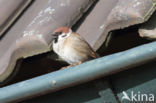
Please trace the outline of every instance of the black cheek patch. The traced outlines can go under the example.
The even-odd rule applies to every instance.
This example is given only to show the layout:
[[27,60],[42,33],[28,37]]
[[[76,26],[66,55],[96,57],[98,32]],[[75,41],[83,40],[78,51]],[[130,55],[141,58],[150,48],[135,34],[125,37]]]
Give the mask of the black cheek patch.
[[54,41],[54,43],[57,43],[58,42],[58,38],[55,38]]
[[68,35],[62,35],[62,37],[66,37]]

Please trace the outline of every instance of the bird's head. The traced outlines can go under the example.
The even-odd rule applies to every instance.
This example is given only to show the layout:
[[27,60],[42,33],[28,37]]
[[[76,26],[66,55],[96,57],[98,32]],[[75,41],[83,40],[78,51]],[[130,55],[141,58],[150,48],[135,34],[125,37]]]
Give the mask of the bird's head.
[[52,35],[54,43],[56,43],[60,40],[64,40],[65,39],[72,34],[72,30],[68,27],[58,27],[60,28],[56,28],[53,33]]

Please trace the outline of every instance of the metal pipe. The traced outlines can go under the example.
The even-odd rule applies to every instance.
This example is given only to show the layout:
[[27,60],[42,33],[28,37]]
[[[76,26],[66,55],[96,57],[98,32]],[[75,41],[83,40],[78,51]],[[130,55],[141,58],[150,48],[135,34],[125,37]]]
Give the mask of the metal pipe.
[[74,67],[69,68],[64,70],[61,70],[44,75],[17,83],[12,85],[1,88],[0,89],[0,103],[6,103],[23,99],[25,99],[28,97],[34,96],[42,94],[49,92],[53,92],[60,89],[68,87],[85,82],[98,78],[102,76],[106,76],[110,74],[125,70],[129,68],[150,60],[156,58],[156,42],[151,43],[136,47],[132,49],[118,53],[117,53],[103,57],[90,61],[87,62]]

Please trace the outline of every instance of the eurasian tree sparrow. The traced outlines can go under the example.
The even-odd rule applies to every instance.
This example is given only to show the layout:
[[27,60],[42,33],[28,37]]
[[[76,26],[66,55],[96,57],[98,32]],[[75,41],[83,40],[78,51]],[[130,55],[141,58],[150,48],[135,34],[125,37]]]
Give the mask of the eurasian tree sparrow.
[[72,32],[72,30],[70,28],[66,27],[61,27],[59,28],[58,28],[54,31],[52,35],[53,37],[53,51],[57,54],[64,60],[68,63],[72,65],[71,66],[80,64],[84,62],[98,57],[98,56],[93,50],[89,44],[78,34],[74,32]]

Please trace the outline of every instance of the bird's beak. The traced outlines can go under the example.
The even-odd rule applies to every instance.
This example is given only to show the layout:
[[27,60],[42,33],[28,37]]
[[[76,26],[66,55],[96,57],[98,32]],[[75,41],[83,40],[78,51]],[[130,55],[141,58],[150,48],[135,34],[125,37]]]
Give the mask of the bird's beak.
[[52,33],[52,39],[54,39],[58,38],[58,35],[56,33]]

